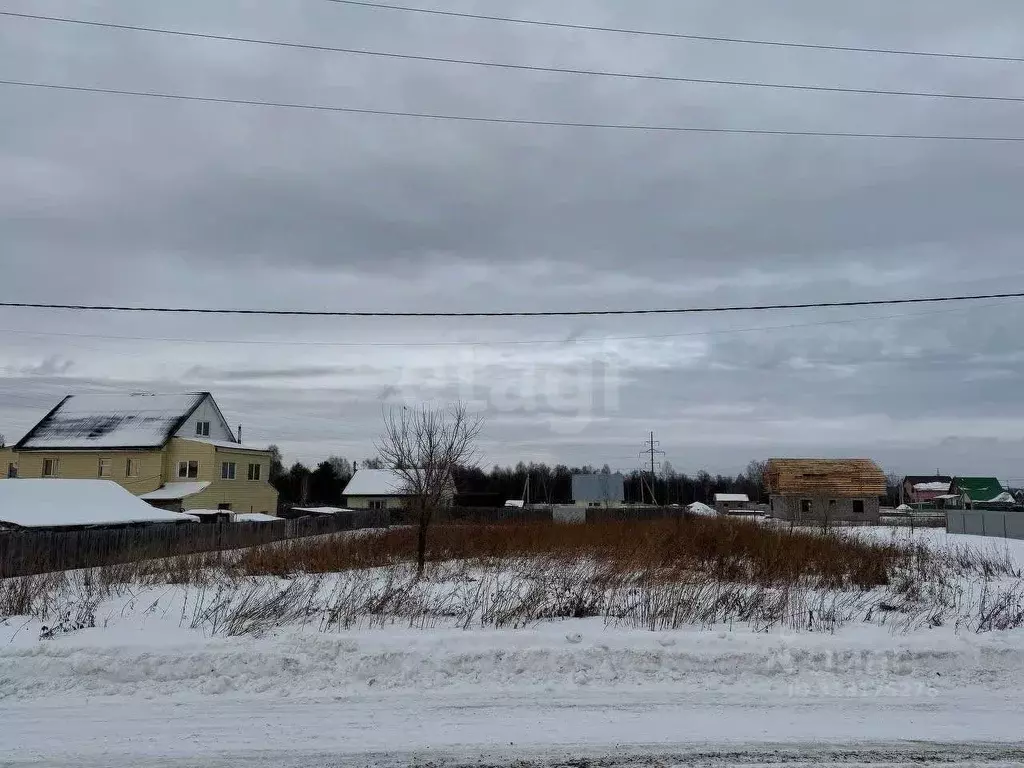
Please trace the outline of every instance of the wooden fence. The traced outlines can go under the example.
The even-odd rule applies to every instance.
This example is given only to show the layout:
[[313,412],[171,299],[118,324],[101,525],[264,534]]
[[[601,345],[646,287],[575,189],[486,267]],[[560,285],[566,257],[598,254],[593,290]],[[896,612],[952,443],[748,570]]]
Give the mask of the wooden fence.
[[244,548],[273,542],[365,528],[384,527],[389,523],[386,512],[368,511],[347,514],[258,523],[221,523],[217,524],[177,523],[111,528],[90,528],[68,531],[38,530],[0,531],[0,578],[100,566],[133,561]]

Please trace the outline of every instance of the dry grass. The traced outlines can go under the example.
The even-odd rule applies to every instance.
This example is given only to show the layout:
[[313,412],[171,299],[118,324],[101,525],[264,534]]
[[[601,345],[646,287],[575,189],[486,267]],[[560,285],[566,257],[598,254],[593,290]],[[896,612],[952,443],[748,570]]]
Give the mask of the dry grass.
[[1024,626],[1024,580],[1010,557],[965,546],[939,553],[919,544],[875,541],[840,531],[827,533],[769,528],[744,520],[685,518],[658,522],[616,522],[571,526],[547,523],[437,526],[431,533],[425,577],[416,575],[414,529],[380,530],[268,545],[245,551],[142,561],[93,569],[0,580],[0,617],[32,616],[46,622],[49,635],[107,624],[113,611],[123,614],[173,604],[181,625],[223,635],[259,634],[286,624],[304,623],[324,631],[399,623],[422,628],[436,625],[518,627],[552,619],[600,617],[609,625],[656,630],[741,623],[761,631],[780,626],[829,632],[851,622],[869,621],[901,631],[952,624],[973,632]]
[[[861,540],[848,535],[769,529],[752,522],[723,519],[687,518],[652,522],[613,522],[571,526],[549,523],[513,525],[443,525],[432,530],[428,545],[428,562],[465,561],[488,562],[541,557],[559,561],[591,560],[616,573],[656,573],[662,580],[677,580],[684,574],[700,573],[718,581],[770,586],[801,583],[828,589],[867,588],[886,585],[894,571],[906,568],[927,554],[918,547]],[[287,576],[298,573],[327,573],[386,566],[411,561],[415,552],[415,530],[402,528],[370,535],[304,541],[254,549],[242,555],[237,566],[246,574]]]

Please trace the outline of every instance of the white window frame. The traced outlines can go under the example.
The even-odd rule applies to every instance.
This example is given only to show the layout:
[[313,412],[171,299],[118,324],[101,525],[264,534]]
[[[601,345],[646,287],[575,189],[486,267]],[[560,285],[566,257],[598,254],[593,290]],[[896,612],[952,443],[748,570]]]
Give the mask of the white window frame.
[[[184,460],[178,462],[177,479],[181,480],[198,479],[199,471],[199,460]],[[190,474],[190,473],[193,464],[195,467],[195,474]],[[182,473],[183,467],[186,472]]]
[[[42,477],[47,478],[57,478],[59,475],[59,459],[55,458],[44,458],[42,462]],[[51,466],[51,471],[47,473],[46,469],[48,461]]]
[[262,465],[259,463],[250,463],[248,466],[248,481],[262,481]]
[[[113,459],[108,457],[101,457],[98,460],[97,478],[106,479],[112,478],[113,474]],[[105,468],[107,472],[103,472]]]
[[372,499],[368,501],[368,510],[387,510],[387,499]]
[[196,424],[196,436],[203,437],[209,437],[210,433],[210,421],[198,421]]
[[237,463],[232,461],[224,461],[222,464],[222,471],[221,480],[235,480],[237,476]]
[[139,460],[134,458],[126,458],[125,473],[126,478],[135,478],[139,477],[140,471]]

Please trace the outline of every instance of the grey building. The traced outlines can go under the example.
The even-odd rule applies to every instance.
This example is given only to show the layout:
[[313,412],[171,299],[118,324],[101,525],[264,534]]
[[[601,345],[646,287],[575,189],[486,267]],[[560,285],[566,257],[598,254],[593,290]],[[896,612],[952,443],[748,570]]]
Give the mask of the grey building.
[[886,479],[884,473],[873,461],[865,459],[773,459],[768,462],[766,477],[770,498],[770,511],[775,518],[795,522],[825,523],[839,521],[878,522],[880,513],[880,497],[886,494]]
[[574,505],[584,507],[604,507],[621,505],[624,501],[624,476],[620,473],[609,474],[600,473],[596,474],[580,474],[572,476],[572,499]]

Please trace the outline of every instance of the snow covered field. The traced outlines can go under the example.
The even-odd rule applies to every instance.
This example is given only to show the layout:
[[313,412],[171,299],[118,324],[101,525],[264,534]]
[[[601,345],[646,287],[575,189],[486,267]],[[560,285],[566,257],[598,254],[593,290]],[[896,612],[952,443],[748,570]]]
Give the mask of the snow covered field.
[[[0,764],[40,766],[442,765],[555,765],[572,758],[578,766],[769,763],[773,762],[897,764],[914,761],[1020,764],[1024,699],[1024,630],[973,632],[949,624],[896,633],[892,624],[848,623],[833,633],[772,629],[764,633],[742,625],[657,631],[611,626],[601,618],[544,621],[516,629],[387,626],[323,631],[317,621],[297,621],[261,634],[227,637],[194,620],[197,587],[139,588],[95,606],[95,627],[50,634],[37,619],[13,618],[0,624]],[[1024,563],[1024,542],[947,536],[943,531],[859,529],[857,535],[912,537],[943,549],[966,542]]]

